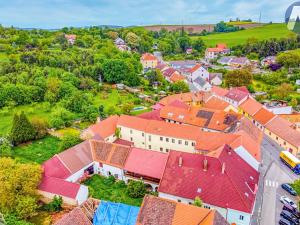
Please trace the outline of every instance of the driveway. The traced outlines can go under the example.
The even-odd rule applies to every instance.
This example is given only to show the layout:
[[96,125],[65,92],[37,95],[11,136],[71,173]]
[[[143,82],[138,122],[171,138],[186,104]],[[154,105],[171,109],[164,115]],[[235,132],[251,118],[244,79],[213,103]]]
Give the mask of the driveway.
[[282,183],[290,183],[299,178],[300,177],[296,175],[287,167],[281,162],[279,158],[279,154],[283,149],[272,140],[265,136],[262,143],[261,147],[262,157],[262,165],[260,169],[260,178],[259,187],[256,200],[255,208],[252,219],[252,225],[269,225],[278,224],[280,216],[279,216],[283,206],[279,200],[282,195],[286,196],[295,201],[295,198],[290,195],[280,187]]

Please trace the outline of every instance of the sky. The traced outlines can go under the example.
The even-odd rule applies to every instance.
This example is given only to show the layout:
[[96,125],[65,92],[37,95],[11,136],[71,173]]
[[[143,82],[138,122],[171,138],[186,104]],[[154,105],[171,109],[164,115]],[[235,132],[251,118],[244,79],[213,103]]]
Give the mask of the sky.
[[216,23],[222,20],[226,21],[237,18],[246,19],[250,18],[257,22],[261,11],[262,22],[283,22],[286,9],[296,1],[284,0],[117,0],[17,0],[0,0],[0,23],[4,26],[12,26],[24,28],[59,28],[71,26],[78,27],[100,25],[116,25],[123,26],[142,25],[165,24],[201,24]]

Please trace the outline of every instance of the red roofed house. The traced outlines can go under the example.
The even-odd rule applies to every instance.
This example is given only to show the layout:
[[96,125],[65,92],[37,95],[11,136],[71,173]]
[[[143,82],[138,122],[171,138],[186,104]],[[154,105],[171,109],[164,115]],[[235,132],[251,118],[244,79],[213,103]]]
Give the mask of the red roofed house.
[[158,186],[164,170],[168,155],[163,153],[141,149],[136,148],[132,148],[127,158],[124,168],[125,179],[128,183],[129,180],[138,180],[142,179],[145,183],[151,186],[153,191],[157,191]]
[[256,194],[259,177],[259,173],[249,165],[230,148],[229,146],[225,145],[218,158],[198,154],[194,154],[174,151],[170,152],[164,173],[159,186],[159,197],[160,197],[188,204],[193,204],[195,197],[199,196],[202,200],[205,208],[211,208],[215,209],[231,224],[236,224],[249,225],[255,204]]
[[208,60],[216,59],[217,58],[221,55],[227,54],[230,53],[230,49],[228,48],[227,48],[226,44],[217,44],[215,48],[207,48],[205,52],[205,59]]
[[247,100],[247,99],[250,94],[250,93],[243,90],[244,89],[236,88],[231,88],[224,97],[224,100],[231,104],[232,105],[236,108],[242,103]]
[[209,81],[209,73],[202,65],[198,64],[196,64],[196,65],[186,71],[185,74],[191,82],[192,81],[193,81],[199,77],[200,77],[206,81]]
[[65,38],[66,38],[69,44],[74,45],[74,44],[76,40],[76,35],[72,34],[65,34]]
[[157,57],[156,57],[150,53],[146,53],[142,55],[141,59],[141,63],[144,69],[145,70],[149,69],[153,69],[157,67],[158,63],[158,61]]

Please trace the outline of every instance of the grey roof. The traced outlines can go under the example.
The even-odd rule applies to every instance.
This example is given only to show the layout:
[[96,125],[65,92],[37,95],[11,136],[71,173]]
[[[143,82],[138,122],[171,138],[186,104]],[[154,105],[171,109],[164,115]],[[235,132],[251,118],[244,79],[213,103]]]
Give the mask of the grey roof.
[[198,77],[192,82],[196,83],[202,87],[204,87],[204,85],[208,83],[208,82],[203,79],[204,78]]
[[233,58],[232,56],[223,56],[225,57],[221,57],[218,61],[219,63],[224,64],[229,64],[230,62]]
[[236,57],[232,59],[230,63],[241,64],[242,65],[246,64],[249,60],[248,61],[247,57]]
[[223,74],[221,73],[209,73],[209,79],[211,80],[215,78],[215,77],[219,77],[222,81],[222,78]]

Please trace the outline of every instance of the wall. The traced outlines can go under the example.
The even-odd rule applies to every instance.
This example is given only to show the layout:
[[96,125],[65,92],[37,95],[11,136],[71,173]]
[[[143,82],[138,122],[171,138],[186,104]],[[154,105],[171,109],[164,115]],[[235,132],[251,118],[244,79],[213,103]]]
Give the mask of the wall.
[[242,146],[238,146],[240,147],[234,149],[237,154],[246,162],[257,171],[258,171],[260,163]]
[[[48,203],[52,201],[55,195],[56,197],[57,195],[58,194],[54,194],[52,193],[39,190],[38,189],[38,193],[43,196],[42,197],[41,200],[46,203]],[[63,200],[63,204],[66,205],[73,205],[75,206],[79,204],[77,202],[76,199],[69,198],[64,196],[61,196]]]
[[123,170],[121,169],[120,168],[105,164],[104,165],[103,163],[101,168],[99,162],[96,162],[95,165],[95,172],[100,173],[102,175],[107,177],[111,175],[116,177],[116,179],[123,180],[125,179],[124,176]]
[[95,163],[93,162],[84,167],[80,170],[73,174],[69,177],[66,179],[66,181],[73,182],[73,183],[78,181],[84,174],[84,170],[93,165]]
[[251,220],[251,214],[250,214],[243,212],[231,209],[228,209],[227,218],[227,220],[230,224],[235,223],[237,225],[249,225]]
[[89,194],[88,187],[84,185],[80,185],[80,188],[77,194],[76,199],[79,205],[86,201],[88,198]]

